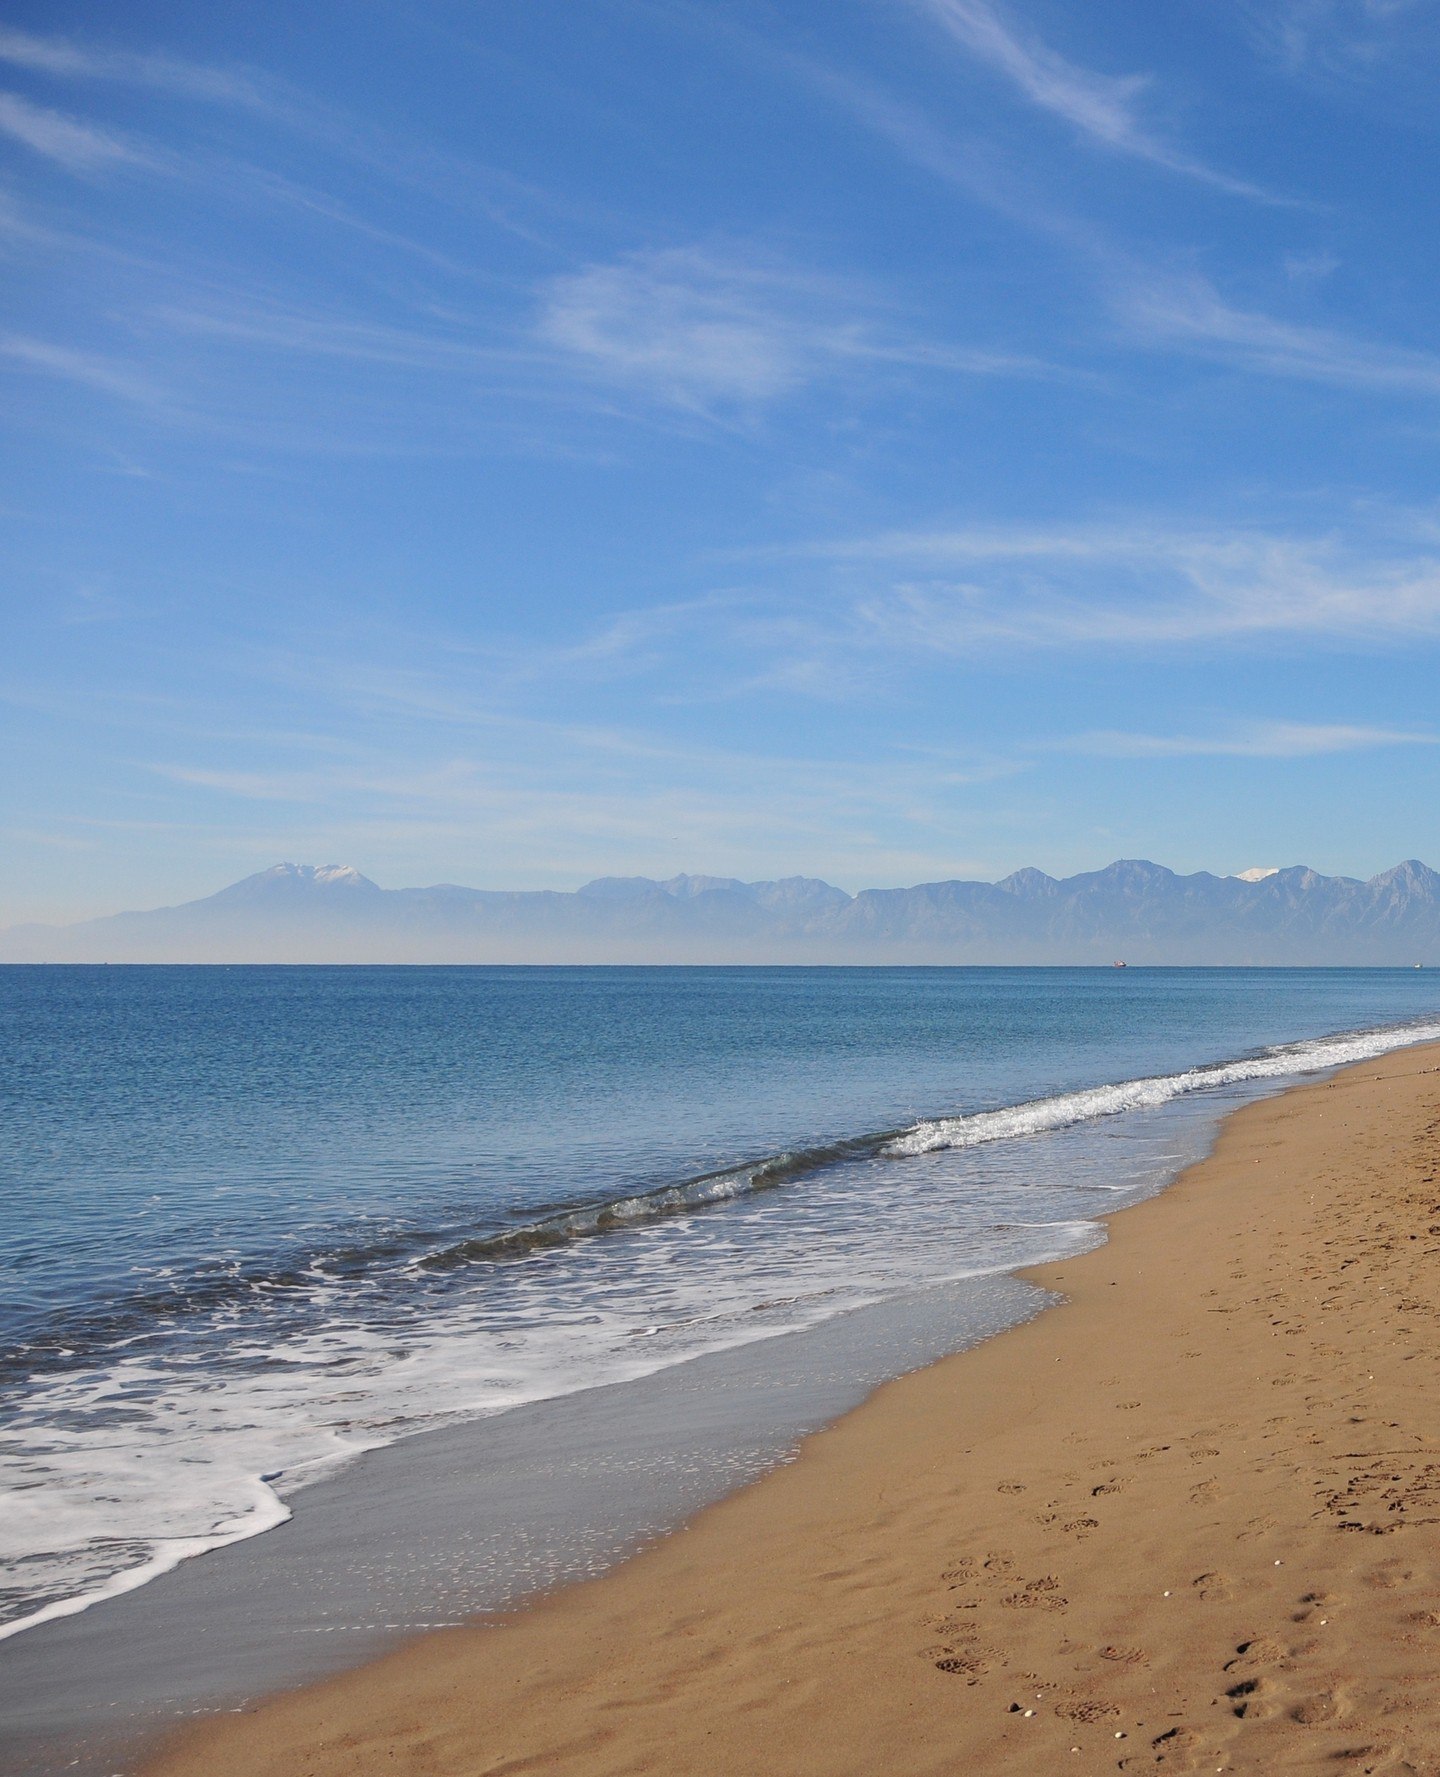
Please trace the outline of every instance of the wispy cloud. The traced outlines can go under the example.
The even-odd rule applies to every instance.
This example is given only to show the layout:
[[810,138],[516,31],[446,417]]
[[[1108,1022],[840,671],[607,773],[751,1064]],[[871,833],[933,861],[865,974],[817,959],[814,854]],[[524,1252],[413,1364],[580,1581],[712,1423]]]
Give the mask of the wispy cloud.
[[967,654],[978,648],[1166,647],[1188,643],[1235,644],[1288,636],[1393,645],[1398,639],[1440,635],[1440,556],[1342,544],[1338,540],[1251,532],[1211,533],[1140,526],[1022,530],[976,529],[900,534],[813,547],[812,553],[845,566],[846,578],[862,582],[853,599],[853,642],[931,653]]
[[7,28],[0,28],[0,61],[32,71],[55,75],[71,75],[90,72],[92,58],[67,40],[41,37]]
[[39,339],[10,334],[0,336],[0,357],[25,370],[57,378],[119,398],[153,406],[161,400],[160,391],[144,377],[127,366],[112,359]]
[[244,70],[218,69],[155,53],[138,53],[56,37],[46,37],[0,27],[0,62],[31,72],[63,78],[80,78],[151,87],[191,98],[266,108],[270,105],[256,78]]
[[473,322],[468,332],[460,325],[407,326],[362,318],[331,309],[285,305],[257,295],[207,306],[171,304],[153,308],[150,319],[174,331],[282,352],[431,371],[476,370],[515,360],[515,351],[488,348],[476,335]]
[[[468,729],[492,728],[491,701],[524,698],[532,687],[565,688],[567,698],[627,679],[651,709],[690,708],[772,695],[868,709],[898,696],[921,696],[916,675],[984,668],[1000,657],[1085,650],[1128,655],[1334,646],[1382,650],[1440,638],[1440,556],[1418,520],[1405,533],[1408,551],[1389,540],[1123,525],[904,532],[750,553],[725,565],[741,586],[662,606],[618,612],[559,642],[497,638],[483,650],[460,645],[444,673],[392,665],[346,668],[343,692],[327,678],[322,689],[370,717],[381,712]],[[1193,737],[1094,740],[1094,747],[1225,753],[1425,742],[1425,735],[1391,725],[1276,723]],[[955,762],[955,782],[981,782],[1020,769],[1013,749]]]
[[694,413],[760,406],[815,379],[867,364],[919,367],[968,375],[1047,375],[1050,368],[1031,357],[916,338],[888,323],[876,294],[851,283],[743,253],[688,247],[635,254],[553,279],[544,289],[536,336],[592,375]]
[[698,250],[682,249],[633,256],[619,263],[595,265],[553,280],[544,294],[538,336],[607,380],[639,387],[679,406],[703,409],[717,401],[751,403],[772,399],[800,385],[821,344],[809,337],[800,317],[827,294],[814,281],[721,259]]
[[[158,52],[143,52],[0,28],[0,62],[36,74],[151,90],[196,103],[245,111],[338,157],[363,166],[385,183],[420,191],[460,210],[478,210],[498,227],[532,244],[547,245],[528,217],[558,208],[549,193],[502,170],[436,149],[420,139],[386,130],[367,118],[356,116],[258,68],[203,65]],[[134,146],[83,125],[75,125],[134,160],[150,161]],[[61,131],[54,124],[45,135],[55,159],[66,145]],[[233,181],[235,169],[208,165],[202,171],[212,181]],[[64,123],[70,120],[28,104],[28,112]],[[69,151],[78,158],[83,145],[72,140]],[[197,177],[201,169],[193,165],[184,170]]]
[[1045,202],[997,151],[992,141],[972,131],[963,137],[938,125],[918,107],[869,77],[835,65],[776,37],[720,16],[718,9],[698,6],[691,0],[667,0],[665,16],[741,52],[775,78],[796,83],[845,113],[916,168],[1024,225],[1057,234],[1083,232],[1073,218]]
[[147,166],[154,163],[146,153],[112,133],[30,101],[14,93],[0,91],[0,131],[26,147],[76,173],[89,174],[120,165]]
[[917,0],[917,4],[972,54],[1006,76],[1031,102],[1066,119],[1086,134],[1112,146],[1130,149],[1137,144],[1148,156],[1152,146],[1142,137],[1135,113],[1135,102],[1149,83],[1144,76],[1115,76],[1092,72],[1066,59],[1033,36],[1022,38],[986,0]]
[[1242,726],[1217,735],[1162,735],[1106,730],[1090,732],[1053,744],[1057,750],[1103,757],[1130,758],[1233,757],[1242,758],[1295,759],[1382,748],[1440,745],[1440,734],[1363,725],[1269,721]]
[[[1108,656],[1333,647],[1385,650],[1440,638],[1440,556],[1418,522],[1405,533],[1408,551],[1387,540],[1122,525],[894,533],[748,554],[726,570],[744,585],[659,607],[618,612],[560,641],[496,637],[484,648],[449,648],[443,667],[404,664],[405,644],[398,639],[389,665],[378,642],[369,663],[315,678],[321,644],[308,649],[304,667],[271,666],[366,718],[407,719],[470,733],[495,731],[495,708],[527,701],[537,686],[568,701],[628,681],[636,703],[654,712],[777,697],[873,711],[899,697],[925,699],[927,679],[989,668],[999,658],[1088,650]],[[1265,755],[1371,745],[1428,744],[1425,734],[1383,721],[1366,726],[1350,722],[1248,724],[1214,734],[1089,738],[1089,750]],[[950,763],[954,784],[988,781],[1024,768],[1024,750],[996,747]],[[593,754],[640,744],[610,731],[590,733],[584,744]]]
[[937,23],[965,51],[1004,77],[1029,103],[1062,119],[1091,141],[1234,195],[1269,202],[1279,201],[1258,186],[1215,169],[1151,133],[1141,118],[1139,101],[1151,84],[1148,75],[1109,75],[1073,63],[1032,34],[1013,26],[990,0],[912,0],[915,5]]
[[1240,11],[1253,39],[1262,51],[1293,74],[1352,75],[1376,68],[1393,58],[1403,40],[1402,28],[1407,18],[1429,10],[1425,0],[1240,0]]
[[1440,355],[1362,340],[1337,330],[1291,322],[1231,306],[1202,278],[1142,281],[1124,290],[1118,302],[1123,319],[1150,337],[1268,374],[1355,388],[1433,396],[1440,393]]

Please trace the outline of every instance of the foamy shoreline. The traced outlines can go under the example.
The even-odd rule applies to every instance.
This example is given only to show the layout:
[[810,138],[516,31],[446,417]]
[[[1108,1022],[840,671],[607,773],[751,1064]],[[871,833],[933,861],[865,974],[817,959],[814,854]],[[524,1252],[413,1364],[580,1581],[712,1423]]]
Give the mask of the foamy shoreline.
[[1440,1754],[1426,1627],[1439,1574],[1428,1540],[1407,1532],[1440,1496],[1440,1450],[1428,1428],[1440,1315],[1430,1255],[1440,1099],[1434,1048],[1402,1051],[1242,1110],[1228,1121],[1214,1154],[1169,1191],[1115,1219],[1107,1247],[1030,1274],[1071,1298],[1067,1306],[884,1388],[784,1467],[612,1574],[520,1613],[503,1636],[481,1628],[428,1638],[363,1670],[186,1735],[151,1767],[159,1774],[393,1771],[484,1771],[524,1760],[579,1774],[769,1767],[798,1772],[1111,1770],[1163,1763],[1174,1769],[1328,1770],[1346,1749],[1376,1768],[1431,1770]]
[[[1121,1080],[845,1140],[808,1151],[782,1153],[688,1181],[520,1226],[416,1261],[434,1267],[474,1263],[639,1228],[805,1181],[837,1165],[892,1159],[900,1164],[1045,1135],[1062,1135],[1111,1118],[1152,1111],[1229,1088],[1257,1088],[1440,1035],[1434,1021],[1411,1022],[1296,1041],[1167,1074]],[[382,1375],[373,1385],[375,1426],[365,1424],[364,1378],[350,1380],[346,1409],[356,1423],[342,1432],[319,1421],[302,1437],[304,1399],[293,1401],[295,1430],[239,1432],[227,1472],[215,1474],[210,1509],[183,1513],[174,1501],[174,1524],[151,1536],[149,1554],[0,1626],[0,1641],[123,1595],[197,1556],[272,1530],[288,1520],[297,1492],[371,1449],[426,1431],[425,1422],[401,1423],[402,1401],[386,1399]],[[649,1349],[641,1336],[622,1339],[608,1360],[609,1373],[511,1378],[489,1403],[466,1406],[460,1395],[436,1421],[481,1419],[588,1386],[626,1382],[713,1350],[788,1334],[874,1300],[862,1291],[807,1302],[779,1300],[765,1325],[753,1315],[716,1316],[713,1330],[696,1321],[676,1323],[685,1344],[677,1351]],[[990,1235],[991,1251],[978,1252],[968,1270],[985,1275],[1047,1257],[1044,1216],[1036,1216],[1027,1249],[1022,1218],[1007,1251]],[[1054,1219],[1053,1255],[1087,1243],[1078,1206]],[[126,1477],[103,1469],[94,1475],[90,1492],[107,1498]],[[463,1349],[437,1345],[434,1364],[466,1359]],[[673,1343],[677,1326],[640,1326],[639,1335],[662,1333]],[[909,1287],[928,1287],[947,1280],[944,1274],[912,1278]],[[1159,1166],[1130,1198],[1164,1183]],[[67,1416],[64,1389],[52,1406],[57,1418]],[[409,1396],[419,1405],[425,1389],[412,1379]],[[121,1470],[133,1472],[127,1450],[117,1451]],[[45,1418],[37,1403],[30,1411],[41,1433]],[[264,1465],[283,1476],[276,1494]],[[258,1392],[250,1407],[262,1414],[268,1403]],[[170,1418],[163,1428],[170,1441],[179,1422]],[[248,1470],[241,1466],[252,1448],[257,1460]],[[157,1452],[150,1450],[148,1472],[153,1477]],[[50,1492],[30,1490],[42,1503]],[[207,1439],[221,1428],[204,1425]]]

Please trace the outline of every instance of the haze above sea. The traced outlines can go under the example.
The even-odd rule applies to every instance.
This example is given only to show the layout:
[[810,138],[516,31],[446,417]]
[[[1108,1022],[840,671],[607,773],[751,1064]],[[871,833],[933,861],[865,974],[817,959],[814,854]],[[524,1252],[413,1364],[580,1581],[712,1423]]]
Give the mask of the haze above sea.
[[303,1506],[303,1486],[367,1447],[573,1391],[641,1377],[702,1354],[807,1328],[861,1306],[1084,1249],[1103,1237],[1095,1218],[1160,1186],[1200,1151],[1224,1109],[1297,1076],[1440,1033],[1440,977],[1421,971],[858,969],[0,967],[3,1148],[0,1320],[5,1634],[140,1584],[190,1555],[266,1530]]

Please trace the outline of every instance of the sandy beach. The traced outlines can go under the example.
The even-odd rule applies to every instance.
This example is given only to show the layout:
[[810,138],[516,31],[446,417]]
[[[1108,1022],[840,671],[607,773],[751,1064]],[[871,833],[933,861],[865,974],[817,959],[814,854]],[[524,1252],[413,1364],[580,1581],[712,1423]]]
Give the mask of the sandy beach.
[[1063,1305],[974,1349],[888,1385],[780,1468],[602,1579],[567,1589],[513,1615],[423,1637],[366,1668],[186,1730],[146,1766],[147,1777],[334,1777],[353,1774],[646,1773],[1048,1773],[1054,1771],[1440,1771],[1440,1425],[1434,1410],[1440,1343],[1440,1049],[1409,1049],[1238,1111],[1211,1156],[1161,1196],[1113,1218],[1104,1249],[1026,1274],[1066,1298]]

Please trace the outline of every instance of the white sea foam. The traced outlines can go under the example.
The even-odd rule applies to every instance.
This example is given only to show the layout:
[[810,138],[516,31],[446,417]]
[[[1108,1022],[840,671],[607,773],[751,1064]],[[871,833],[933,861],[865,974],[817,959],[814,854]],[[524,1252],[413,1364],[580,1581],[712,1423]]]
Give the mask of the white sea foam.
[[363,1452],[416,1433],[598,1386],[639,1379],[695,1357],[797,1331],[910,1288],[999,1272],[1083,1249],[1095,1239],[1095,1224],[1080,1218],[1013,1223],[1014,1187],[987,1192],[957,1178],[950,1193],[938,1179],[876,1239],[894,1197],[893,1161],[832,1194],[752,1195],[736,1204],[738,1218],[690,1217],[654,1222],[606,1241],[578,1243],[513,1266],[466,1268],[443,1310],[403,1327],[370,1323],[358,1304],[342,1319],[269,1343],[233,1340],[203,1361],[115,1353],[105,1366],[36,1379],[0,1453],[0,1477],[8,1494],[0,1540],[33,1606],[0,1627],[3,1638],[142,1586],[187,1558],[261,1533],[286,1518],[295,1492]]
[[258,1480],[253,1485],[266,1496],[252,1512],[207,1535],[157,1537],[147,1558],[134,1565],[111,1573],[87,1590],[53,1599],[28,1614],[0,1624],[0,1641],[46,1622],[78,1614],[96,1604],[137,1589],[179,1566],[183,1561],[271,1530],[291,1518],[291,1509]]
[[885,1151],[897,1157],[971,1147],[1059,1130],[1079,1123],[1161,1105],[1190,1093],[1244,1083],[1300,1076],[1366,1060],[1404,1046],[1440,1038],[1440,1022],[1352,1033],[1270,1048],[1252,1057],[1172,1074],[1108,1084],[989,1111],[922,1122],[887,1144]]

